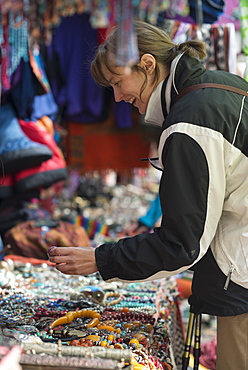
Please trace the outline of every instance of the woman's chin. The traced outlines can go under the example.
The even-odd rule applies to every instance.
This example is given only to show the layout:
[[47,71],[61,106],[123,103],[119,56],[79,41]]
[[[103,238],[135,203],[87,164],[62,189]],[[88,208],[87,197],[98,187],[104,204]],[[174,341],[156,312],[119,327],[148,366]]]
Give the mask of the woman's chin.
[[140,114],[145,114],[146,112],[146,108],[144,107],[137,107],[139,111]]

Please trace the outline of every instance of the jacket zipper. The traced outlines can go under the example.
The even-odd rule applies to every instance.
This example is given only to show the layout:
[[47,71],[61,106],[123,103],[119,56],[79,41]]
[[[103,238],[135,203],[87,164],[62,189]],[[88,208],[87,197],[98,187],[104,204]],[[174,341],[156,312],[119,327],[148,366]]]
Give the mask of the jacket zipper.
[[228,272],[224,287],[224,290],[227,290],[231,279],[231,276],[234,270],[235,269],[233,264],[232,263],[229,271],[230,272]]

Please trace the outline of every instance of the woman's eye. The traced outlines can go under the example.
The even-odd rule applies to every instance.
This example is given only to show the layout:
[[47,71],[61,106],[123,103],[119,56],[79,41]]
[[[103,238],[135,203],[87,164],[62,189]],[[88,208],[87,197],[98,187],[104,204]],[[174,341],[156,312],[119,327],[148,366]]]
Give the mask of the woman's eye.
[[113,84],[115,85],[113,86],[120,87],[120,82],[117,82]]

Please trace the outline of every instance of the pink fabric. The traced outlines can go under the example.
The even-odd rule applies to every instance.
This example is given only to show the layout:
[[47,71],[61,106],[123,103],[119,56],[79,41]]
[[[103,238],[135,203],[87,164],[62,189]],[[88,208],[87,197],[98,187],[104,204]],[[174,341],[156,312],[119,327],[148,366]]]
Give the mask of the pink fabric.
[[204,366],[208,369],[211,370],[215,370],[216,368],[216,343],[217,345],[216,338],[208,342],[204,343],[201,344],[201,349],[200,364]]

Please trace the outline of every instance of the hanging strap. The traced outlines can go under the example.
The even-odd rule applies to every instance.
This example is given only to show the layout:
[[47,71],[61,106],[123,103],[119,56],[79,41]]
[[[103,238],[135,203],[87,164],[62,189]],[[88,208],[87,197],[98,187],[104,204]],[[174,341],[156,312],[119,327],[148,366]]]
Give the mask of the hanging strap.
[[213,88],[221,89],[231,91],[237,93],[241,95],[248,96],[248,92],[245,91],[241,89],[231,86],[221,84],[213,83],[200,83],[202,84],[198,84],[190,86],[182,90],[177,96],[175,100],[175,103],[181,98],[185,95],[195,90],[212,87]]

